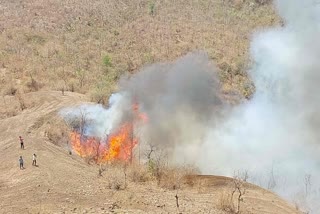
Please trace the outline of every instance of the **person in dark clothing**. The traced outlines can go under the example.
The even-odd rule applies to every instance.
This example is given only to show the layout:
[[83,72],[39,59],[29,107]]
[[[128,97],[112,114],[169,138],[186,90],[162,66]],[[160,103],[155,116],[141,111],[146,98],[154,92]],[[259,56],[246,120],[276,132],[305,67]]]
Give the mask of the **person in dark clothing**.
[[21,149],[24,149],[24,142],[21,136],[19,136],[20,141]]
[[23,167],[24,162],[22,157],[21,155],[19,159],[20,169],[24,169],[24,165]]

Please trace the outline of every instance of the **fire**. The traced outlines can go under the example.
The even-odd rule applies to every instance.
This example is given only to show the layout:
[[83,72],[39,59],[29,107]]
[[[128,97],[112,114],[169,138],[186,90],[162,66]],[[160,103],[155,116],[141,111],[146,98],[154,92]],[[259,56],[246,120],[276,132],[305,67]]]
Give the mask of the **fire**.
[[75,131],[73,131],[70,135],[71,144],[74,151],[76,153],[81,157],[85,158],[86,157],[96,157],[99,152],[100,142],[96,139],[92,137],[87,137],[83,136],[79,133]]
[[[111,162],[117,160],[123,161],[127,161],[131,160],[132,156],[132,152],[134,148],[138,143],[138,138],[134,137],[133,122],[125,122],[115,131],[108,136],[107,139],[103,140],[93,137],[87,137],[76,131],[71,132],[70,137],[72,147],[74,151],[78,155],[83,158],[89,158],[93,160],[97,163],[102,163]],[[133,105],[133,111],[136,116],[136,120],[144,122],[148,122],[148,118],[146,114],[139,113],[139,109],[137,105]]]
[[133,135],[133,125],[129,123],[127,123],[120,127],[120,128],[116,133],[112,134],[108,137],[108,141],[107,145],[100,155],[101,159],[100,158],[100,162],[103,162],[115,160],[119,160],[128,161],[132,156],[132,152],[133,148],[137,145],[138,141]]
[[134,103],[132,109],[133,107],[133,113],[134,111],[135,115],[137,115],[139,120],[145,123],[149,122],[148,121],[148,116],[144,113],[139,111],[139,107],[138,103]]

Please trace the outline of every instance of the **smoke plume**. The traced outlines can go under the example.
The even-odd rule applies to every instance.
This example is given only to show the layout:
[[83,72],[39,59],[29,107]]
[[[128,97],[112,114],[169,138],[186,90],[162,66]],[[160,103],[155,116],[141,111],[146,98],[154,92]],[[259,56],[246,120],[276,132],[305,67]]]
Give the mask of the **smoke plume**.
[[198,158],[199,153],[194,151],[199,149],[198,145],[203,142],[208,126],[212,124],[213,116],[213,109],[223,105],[218,93],[219,83],[216,77],[216,70],[206,54],[201,52],[189,54],[173,63],[161,64],[155,64],[147,67],[130,78],[123,78],[120,82],[121,91],[125,91],[139,103],[141,110],[147,114],[149,119],[148,124],[142,127],[139,131],[140,136],[143,140],[144,146],[152,145],[164,149],[169,153],[174,163],[193,162]]
[[320,144],[319,140],[320,135],[318,130],[320,119],[319,109],[320,105],[320,98],[317,92],[320,79],[320,45],[317,40],[320,36],[320,5],[312,0],[301,1],[295,0],[280,0],[275,2],[277,8],[285,23],[285,27],[279,27],[254,33],[250,51],[254,64],[249,73],[256,87],[256,92],[251,100],[234,108],[218,127],[208,130],[204,143],[201,147],[202,153],[201,158],[198,164],[204,173],[215,173],[227,175],[232,175],[234,170],[248,170],[252,181],[262,186],[272,189],[286,198],[290,198],[301,207],[314,213],[319,213],[320,207]]
[[[312,213],[319,213],[320,207],[320,134],[318,130],[320,126],[320,97],[318,93],[318,87],[320,80],[320,42],[320,4],[313,0],[277,0],[275,4],[286,25],[256,32],[253,36],[250,51],[254,64],[248,72],[257,89],[251,99],[236,106],[228,106],[219,96],[219,82],[216,75],[216,69],[204,52],[198,52],[189,54],[173,63],[157,64],[146,67],[135,75],[123,77],[119,84],[120,92],[112,96],[109,108],[93,106],[84,106],[92,123],[86,127],[87,135],[102,137],[107,134],[123,120],[130,118],[130,103],[138,103],[140,110],[148,115],[148,123],[138,126],[135,131],[139,137],[141,145],[153,145],[167,150],[171,164],[190,163],[196,165],[203,174],[215,174],[231,176],[238,170],[248,170],[252,182],[274,191]],[[65,118],[79,117],[81,110],[70,109],[64,111]]]

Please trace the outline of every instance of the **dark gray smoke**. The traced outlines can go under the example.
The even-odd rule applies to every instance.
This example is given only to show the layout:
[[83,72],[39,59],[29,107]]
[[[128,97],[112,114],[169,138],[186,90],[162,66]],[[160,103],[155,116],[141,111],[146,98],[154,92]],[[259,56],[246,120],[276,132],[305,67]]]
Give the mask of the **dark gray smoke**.
[[[221,108],[222,102],[219,96],[219,83],[216,77],[216,70],[206,54],[202,52],[198,52],[189,54],[173,63],[159,64],[155,64],[147,67],[132,77],[124,78],[120,81],[120,90],[129,94],[140,106],[142,111],[148,115],[149,121],[147,125],[142,128],[140,135],[143,136],[143,140],[145,144],[154,145],[163,148],[172,153],[171,157],[180,162],[186,160],[191,161],[192,156],[199,155],[193,150],[198,148],[193,146],[203,143],[203,137],[211,120],[215,109]],[[178,155],[174,156],[175,151]]]

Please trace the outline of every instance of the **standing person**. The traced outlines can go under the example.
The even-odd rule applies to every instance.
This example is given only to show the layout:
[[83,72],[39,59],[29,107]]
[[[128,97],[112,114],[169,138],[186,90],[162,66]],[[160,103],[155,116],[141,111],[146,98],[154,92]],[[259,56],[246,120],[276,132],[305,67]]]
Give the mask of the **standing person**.
[[32,165],[35,166],[36,166],[36,158],[37,158],[36,154],[33,154],[32,158],[33,160]]
[[19,136],[20,141],[21,149],[24,149],[24,142],[21,136]]
[[24,169],[24,165],[23,167],[24,162],[22,157],[21,155],[19,159],[20,169]]

